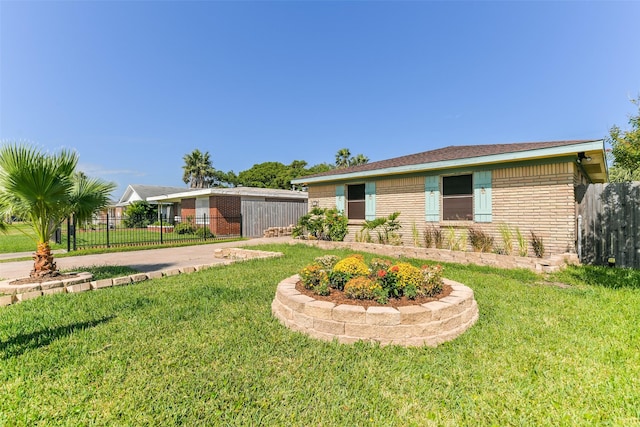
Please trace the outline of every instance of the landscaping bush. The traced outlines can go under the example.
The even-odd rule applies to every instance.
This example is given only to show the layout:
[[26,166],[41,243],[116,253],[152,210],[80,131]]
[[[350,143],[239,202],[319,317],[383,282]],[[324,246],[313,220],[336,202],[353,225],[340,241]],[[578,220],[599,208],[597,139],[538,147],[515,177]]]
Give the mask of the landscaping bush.
[[215,238],[215,234],[211,232],[211,230],[207,227],[198,227],[195,233],[197,237],[205,239],[206,238]]
[[336,241],[342,241],[348,232],[348,221],[347,217],[336,209],[328,209],[315,207],[309,213],[300,217],[297,224],[294,228],[292,235],[297,238]]
[[401,212],[394,212],[385,218],[377,218],[373,220],[366,220],[357,236],[357,241],[366,242],[372,242],[371,233],[374,232],[377,236],[377,243],[383,244],[400,245],[402,244],[401,237],[403,236],[397,232],[401,227],[401,225],[397,219]]
[[182,223],[177,223],[174,227],[174,233],[181,234],[181,235],[186,234],[195,234],[197,229],[195,225],[191,223],[187,222],[180,222]]
[[127,206],[124,212],[125,218],[123,219],[123,223],[126,228],[143,228],[152,223],[157,217],[157,207],[145,201],[136,201]]

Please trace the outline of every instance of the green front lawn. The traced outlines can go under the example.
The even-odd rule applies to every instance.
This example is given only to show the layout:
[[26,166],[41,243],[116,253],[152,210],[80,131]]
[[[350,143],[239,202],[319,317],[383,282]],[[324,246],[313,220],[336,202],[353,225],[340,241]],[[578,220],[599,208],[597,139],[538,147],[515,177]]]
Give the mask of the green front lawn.
[[343,345],[318,341],[284,328],[271,315],[271,304],[277,283],[325,252],[306,246],[271,245],[259,248],[284,252],[284,258],[251,261],[191,274],[79,294],[47,296],[0,309],[0,425],[315,425],[376,426],[475,425],[639,425],[640,419],[640,334],[638,326],[640,287],[634,285],[637,275],[617,288],[615,275],[600,283],[586,284],[580,268],[550,278],[551,282],[572,282],[567,288],[545,283],[535,273],[446,264],[445,276],[474,288],[480,311],[480,321],[455,340],[435,348],[381,347],[367,344]]

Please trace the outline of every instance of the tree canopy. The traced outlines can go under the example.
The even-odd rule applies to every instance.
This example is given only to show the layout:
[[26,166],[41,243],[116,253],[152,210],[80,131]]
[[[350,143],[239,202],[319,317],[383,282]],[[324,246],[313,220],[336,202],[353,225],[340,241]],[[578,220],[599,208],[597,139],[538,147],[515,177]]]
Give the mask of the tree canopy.
[[183,168],[183,181],[192,188],[201,188],[227,186],[235,187],[239,185],[251,187],[282,189],[292,189],[291,180],[304,176],[325,172],[340,167],[347,167],[366,163],[370,160],[362,154],[352,156],[348,148],[342,148],[336,155],[336,164],[321,163],[310,166],[306,160],[294,160],[288,165],[275,161],[271,161],[255,164],[250,168],[237,174],[232,171],[224,172],[213,167],[209,152],[201,152],[198,148],[183,157],[185,164]]
[[613,182],[618,182],[636,180],[640,180],[640,95],[638,98],[630,101],[639,109],[636,115],[630,115],[628,122],[630,129],[626,130],[621,130],[618,126],[614,125],[610,130],[608,141],[612,145],[613,164],[610,170],[610,180]]

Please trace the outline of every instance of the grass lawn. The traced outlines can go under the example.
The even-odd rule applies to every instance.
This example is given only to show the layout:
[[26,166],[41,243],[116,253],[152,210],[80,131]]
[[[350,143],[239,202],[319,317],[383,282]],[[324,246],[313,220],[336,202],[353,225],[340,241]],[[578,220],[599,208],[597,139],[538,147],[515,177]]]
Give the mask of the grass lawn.
[[[381,347],[363,343],[347,345],[317,341],[284,328],[271,315],[271,303],[278,282],[325,252],[308,246],[271,245],[259,248],[284,252],[280,259],[255,260],[195,273],[92,292],[44,297],[0,309],[0,425],[293,425],[297,426],[554,425],[640,425],[640,274],[617,270],[573,269],[551,277],[551,281],[570,283],[570,288],[540,283],[542,278],[528,271],[510,271],[484,267],[445,265],[445,276],[472,287],[479,305],[480,319],[471,329],[453,341],[434,348]],[[341,257],[347,252],[332,251]]]
[[[0,253],[25,252],[35,252],[37,239],[33,231],[27,224],[21,223],[15,223],[8,225],[6,233],[0,232]],[[66,248],[66,245],[56,244],[52,243],[51,245],[52,249],[59,249]]]

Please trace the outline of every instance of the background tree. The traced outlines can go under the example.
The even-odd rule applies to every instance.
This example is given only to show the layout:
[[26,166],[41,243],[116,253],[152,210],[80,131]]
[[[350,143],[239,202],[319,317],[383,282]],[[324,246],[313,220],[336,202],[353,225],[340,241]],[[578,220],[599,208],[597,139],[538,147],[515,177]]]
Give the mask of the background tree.
[[124,211],[125,217],[123,221],[124,226],[128,228],[140,228],[145,227],[153,223],[158,217],[157,205],[152,205],[145,201],[139,200],[131,203]]
[[251,187],[270,188],[275,188],[290,189],[290,183],[286,182],[289,171],[287,166],[279,162],[264,162],[259,164],[254,164],[250,169],[243,171],[238,174],[238,181],[240,185]]
[[337,168],[344,168],[349,166],[349,160],[351,156],[350,150],[347,148],[343,148],[339,150],[338,151],[335,156],[335,164]]
[[183,157],[185,164],[183,167],[183,179],[184,183],[189,184],[189,188],[206,188],[208,184],[213,178],[216,170],[213,167],[209,152],[202,153],[199,149],[196,149]]
[[308,175],[321,173],[329,171],[336,168],[335,167],[335,166],[331,164],[327,163],[321,163],[310,167],[306,171],[305,175]]
[[369,162],[369,158],[363,155],[363,154],[359,154],[349,159],[349,166],[353,166],[365,164]]
[[639,109],[636,115],[630,115],[628,122],[632,129],[623,131],[617,126],[614,125],[610,130],[610,134],[607,140],[612,145],[613,164],[610,170],[610,181],[617,182],[633,180],[640,180],[640,95],[638,98],[630,101]]
[[369,158],[361,154],[355,156],[351,156],[351,151],[347,148],[342,148],[336,153],[335,158],[335,164],[336,168],[342,168],[364,164],[368,163]]
[[79,157],[75,152],[64,150],[57,154],[45,154],[30,146],[13,144],[8,144],[0,147],[0,218],[16,216],[21,218],[30,225],[35,233],[36,251],[34,255],[34,268],[30,275],[35,278],[58,275],[49,242],[56,230],[65,219],[71,215],[80,221],[85,221],[108,204],[110,194],[115,188],[115,184],[89,178],[82,173],[75,173]]

